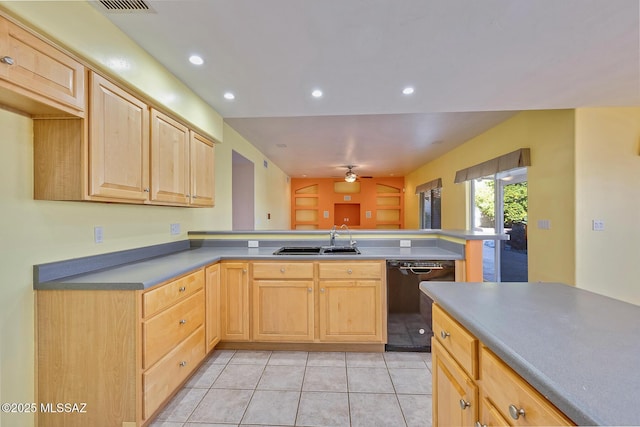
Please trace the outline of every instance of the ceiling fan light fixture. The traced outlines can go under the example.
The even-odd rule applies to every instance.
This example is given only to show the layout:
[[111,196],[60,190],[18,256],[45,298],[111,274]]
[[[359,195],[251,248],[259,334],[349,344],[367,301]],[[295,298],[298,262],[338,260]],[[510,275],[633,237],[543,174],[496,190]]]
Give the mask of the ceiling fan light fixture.
[[352,170],[352,168],[355,166],[347,166],[348,170],[345,175],[344,181],[351,183],[356,181],[357,176]]

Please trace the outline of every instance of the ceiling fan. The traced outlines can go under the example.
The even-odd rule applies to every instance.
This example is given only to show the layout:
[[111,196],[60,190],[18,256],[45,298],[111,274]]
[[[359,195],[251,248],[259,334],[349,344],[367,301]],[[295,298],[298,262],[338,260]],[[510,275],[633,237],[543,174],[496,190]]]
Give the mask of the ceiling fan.
[[349,166],[346,166],[348,170],[347,171],[344,178],[345,181],[350,183],[355,182],[357,177],[356,173],[354,173],[352,169],[356,167],[352,165],[347,165]]

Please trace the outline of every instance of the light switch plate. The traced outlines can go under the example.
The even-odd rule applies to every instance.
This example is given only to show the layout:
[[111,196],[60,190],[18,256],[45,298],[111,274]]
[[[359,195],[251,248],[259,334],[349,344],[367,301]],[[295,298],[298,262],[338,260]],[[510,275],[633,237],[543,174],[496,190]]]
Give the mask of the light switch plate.
[[94,242],[97,243],[103,243],[103,227],[101,226],[95,226],[94,229]]
[[599,220],[595,219],[592,222],[592,230],[595,231],[604,231],[605,227],[604,221],[603,220]]
[[400,247],[411,247],[411,240],[400,240]]
[[538,229],[548,230],[551,229],[551,224],[550,220],[544,219],[546,220],[539,220],[537,221]]
[[249,240],[248,243],[248,247],[251,248],[255,248],[259,247],[259,241],[255,240]]

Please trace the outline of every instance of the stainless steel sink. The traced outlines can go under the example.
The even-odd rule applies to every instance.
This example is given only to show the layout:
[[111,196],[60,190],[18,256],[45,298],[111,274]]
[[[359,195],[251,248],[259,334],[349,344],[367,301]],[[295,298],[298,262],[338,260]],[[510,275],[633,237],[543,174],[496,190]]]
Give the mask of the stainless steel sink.
[[297,247],[291,246],[293,247],[281,247],[272,254],[277,255],[343,255],[348,254],[354,255],[361,254],[357,247],[345,246],[324,246],[320,247],[312,246],[303,246]]
[[277,255],[317,255],[321,253],[323,247],[281,247],[272,254]]
[[351,254],[356,255],[361,253],[357,247],[347,246],[331,246],[329,247],[323,247],[321,254],[329,255],[334,254],[340,255]]

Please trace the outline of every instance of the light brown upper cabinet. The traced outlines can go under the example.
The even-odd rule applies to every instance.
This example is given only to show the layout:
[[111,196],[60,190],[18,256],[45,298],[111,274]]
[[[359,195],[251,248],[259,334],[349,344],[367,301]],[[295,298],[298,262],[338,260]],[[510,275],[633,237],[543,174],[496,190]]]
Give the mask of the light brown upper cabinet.
[[189,148],[190,142],[189,128],[156,110],[152,108],[151,113],[151,201],[161,203],[188,205],[190,198],[189,190],[190,186],[189,166],[190,152]]
[[214,207],[215,185],[214,172],[215,146],[213,142],[192,131],[190,132],[191,140],[190,146],[191,150],[191,159],[190,163],[191,169],[191,198],[190,202],[192,206]]
[[85,106],[85,67],[74,59],[19,26],[0,16],[0,103],[31,114],[55,114],[66,113],[77,116],[84,116]]
[[89,129],[89,196],[144,202],[149,199],[149,110],[146,104],[122,89],[95,73],[91,73],[90,79],[91,83]]
[[34,143],[35,173],[34,198],[46,200],[77,200],[181,206],[209,207],[214,205],[214,143],[196,133],[186,125],[147,105],[144,100],[94,72],[89,73],[89,115],[87,119],[36,117],[34,121]]

